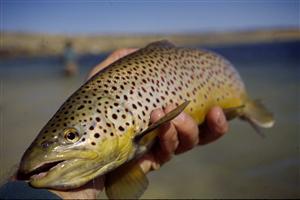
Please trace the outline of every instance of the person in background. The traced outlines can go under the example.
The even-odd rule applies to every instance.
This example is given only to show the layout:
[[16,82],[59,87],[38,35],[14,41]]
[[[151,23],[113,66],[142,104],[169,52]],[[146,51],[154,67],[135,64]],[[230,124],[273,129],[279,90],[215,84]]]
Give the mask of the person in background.
[[64,71],[67,76],[72,76],[77,74],[78,72],[78,68],[76,60],[76,54],[74,50],[72,41],[68,40],[67,42],[66,40],[64,51],[63,59],[65,67],[64,66]]
[[[184,112],[183,112],[170,122],[159,128],[160,135],[158,135],[159,145],[155,146],[152,150],[141,157],[138,161],[142,169],[146,174],[154,170],[158,170],[162,165],[171,160],[173,156],[186,152],[200,145],[205,145],[218,139],[228,131],[228,124],[225,115],[220,107],[212,107],[207,115],[205,122],[199,127],[192,117]],[[49,189],[36,189],[31,187],[24,181],[19,181],[14,178],[0,188],[0,199],[61,199],[94,199],[102,192],[104,192],[104,182],[105,176],[101,176],[96,178],[80,188],[64,191]],[[88,80],[90,78],[99,71],[119,59],[137,50],[138,49],[122,49],[114,52],[105,60],[91,70],[87,78]],[[174,105],[169,105],[164,109],[161,108],[153,110],[150,117],[150,121],[154,123],[174,108]]]

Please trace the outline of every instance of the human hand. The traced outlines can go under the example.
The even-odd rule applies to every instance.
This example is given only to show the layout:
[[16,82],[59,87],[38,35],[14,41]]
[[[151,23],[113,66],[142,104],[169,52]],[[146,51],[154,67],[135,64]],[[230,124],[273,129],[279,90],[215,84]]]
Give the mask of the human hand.
[[[162,165],[168,161],[172,158],[173,154],[177,155],[185,152],[194,148],[199,145],[204,145],[212,142],[218,139],[228,131],[228,124],[225,116],[222,109],[219,107],[213,107],[208,113],[205,122],[199,127],[191,116],[184,112],[180,114],[169,123],[166,124],[159,128],[159,143],[151,151],[140,158],[139,162],[144,172],[146,173],[150,171],[159,169],[161,165]],[[152,123],[158,120],[166,114],[174,109],[176,105],[169,105],[164,109],[157,109],[152,112],[150,120]]]
[[[183,153],[199,145],[207,144],[216,140],[226,133],[228,129],[228,125],[224,113],[220,107],[213,107],[208,113],[204,124],[199,127],[192,117],[184,112],[183,112],[170,122],[159,128],[159,143],[149,152],[143,156],[138,161],[143,171],[147,173],[153,170],[157,170],[161,166],[172,158],[173,154],[178,154]],[[74,190],[64,191],[50,190],[63,198],[90,198],[88,199],[96,198],[97,194],[104,189],[104,177],[102,176],[91,181],[87,184]],[[139,49],[121,49],[112,53],[109,57],[92,69],[87,78],[88,80],[99,71],[122,57],[134,52]],[[151,113],[150,120],[153,123],[175,108],[175,105],[169,105],[163,109],[156,109]]]

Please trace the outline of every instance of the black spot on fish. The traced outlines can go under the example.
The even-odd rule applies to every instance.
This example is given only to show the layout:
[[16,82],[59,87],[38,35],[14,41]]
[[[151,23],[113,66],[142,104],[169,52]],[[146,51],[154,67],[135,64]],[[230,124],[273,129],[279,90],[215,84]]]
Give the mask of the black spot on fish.
[[84,105],[80,105],[77,109],[78,110],[80,110],[84,108]]
[[117,128],[121,131],[124,131],[125,130],[124,127],[120,126]]
[[117,119],[118,118],[116,114],[112,114],[112,118],[115,119]]

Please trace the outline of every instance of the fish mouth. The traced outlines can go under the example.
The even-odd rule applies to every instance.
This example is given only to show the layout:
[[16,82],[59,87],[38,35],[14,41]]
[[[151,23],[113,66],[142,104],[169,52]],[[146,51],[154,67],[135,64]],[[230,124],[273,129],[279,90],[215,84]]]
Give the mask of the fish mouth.
[[65,190],[77,188],[81,186],[96,176],[92,175],[98,170],[99,166],[97,161],[77,158],[72,159],[68,159],[51,161],[46,161],[37,165],[30,170],[24,173],[20,179],[28,181],[31,186],[35,188],[45,188],[50,189]]
[[62,165],[67,161],[65,160],[59,160],[57,161],[50,161],[44,162],[35,167],[32,171],[26,173],[20,172],[18,174],[18,179],[25,180],[33,180],[40,179],[46,176],[49,172]]
[[66,160],[45,161],[36,166],[29,171],[24,173],[20,172],[20,176],[18,178],[28,181],[31,186],[37,188],[61,189],[70,189],[74,188],[79,185],[75,183],[70,183],[70,178],[75,177],[80,177],[80,174],[76,174],[75,176],[70,175],[79,167],[78,164],[86,161],[82,159],[70,159]]
[[88,150],[83,151],[73,151],[65,152],[58,154],[29,154],[26,155],[22,158],[18,172],[17,179],[22,180],[28,181],[31,186],[36,188],[65,189],[70,189],[75,188],[82,185],[88,180],[90,180],[89,175],[92,171],[96,170],[101,164],[100,158],[96,152]]
[[43,178],[44,177],[52,170],[55,170],[53,169],[57,168],[65,162],[67,161],[63,160],[59,160],[61,161],[48,162],[44,163],[39,166],[34,170],[28,174],[30,177],[30,179],[34,179],[34,180]]

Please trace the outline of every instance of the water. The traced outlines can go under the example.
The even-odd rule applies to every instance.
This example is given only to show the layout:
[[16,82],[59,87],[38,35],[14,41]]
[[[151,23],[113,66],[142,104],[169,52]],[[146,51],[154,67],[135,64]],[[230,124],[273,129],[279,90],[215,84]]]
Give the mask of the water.
[[[210,48],[228,58],[237,68],[246,84],[248,91],[252,97],[262,99],[270,110],[275,113],[276,123],[275,128],[263,131],[267,137],[263,139],[257,135],[249,125],[238,120],[232,121],[229,133],[219,140],[206,146],[202,146],[182,155],[175,157],[160,170],[149,174],[150,186],[143,197],[148,198],[293,198],[300,197],[299,191],[299,141],[300,103],[299,99],[300,51],[300,41],[296,42],[274,43],[228,46]],[[106,54],[101,55],[87,55],[79,59],[80,73],[79,77],[65,78],[62,74],[62,65],[59,57],[6,59],[0,61],[0,86],[1,136],[0,140],[1,170],[1,178],[19,161],[21,155],[31,142],[43,125],[47,122],[64,100],[82,84],[86,75],[91,68],[105,58]]]

